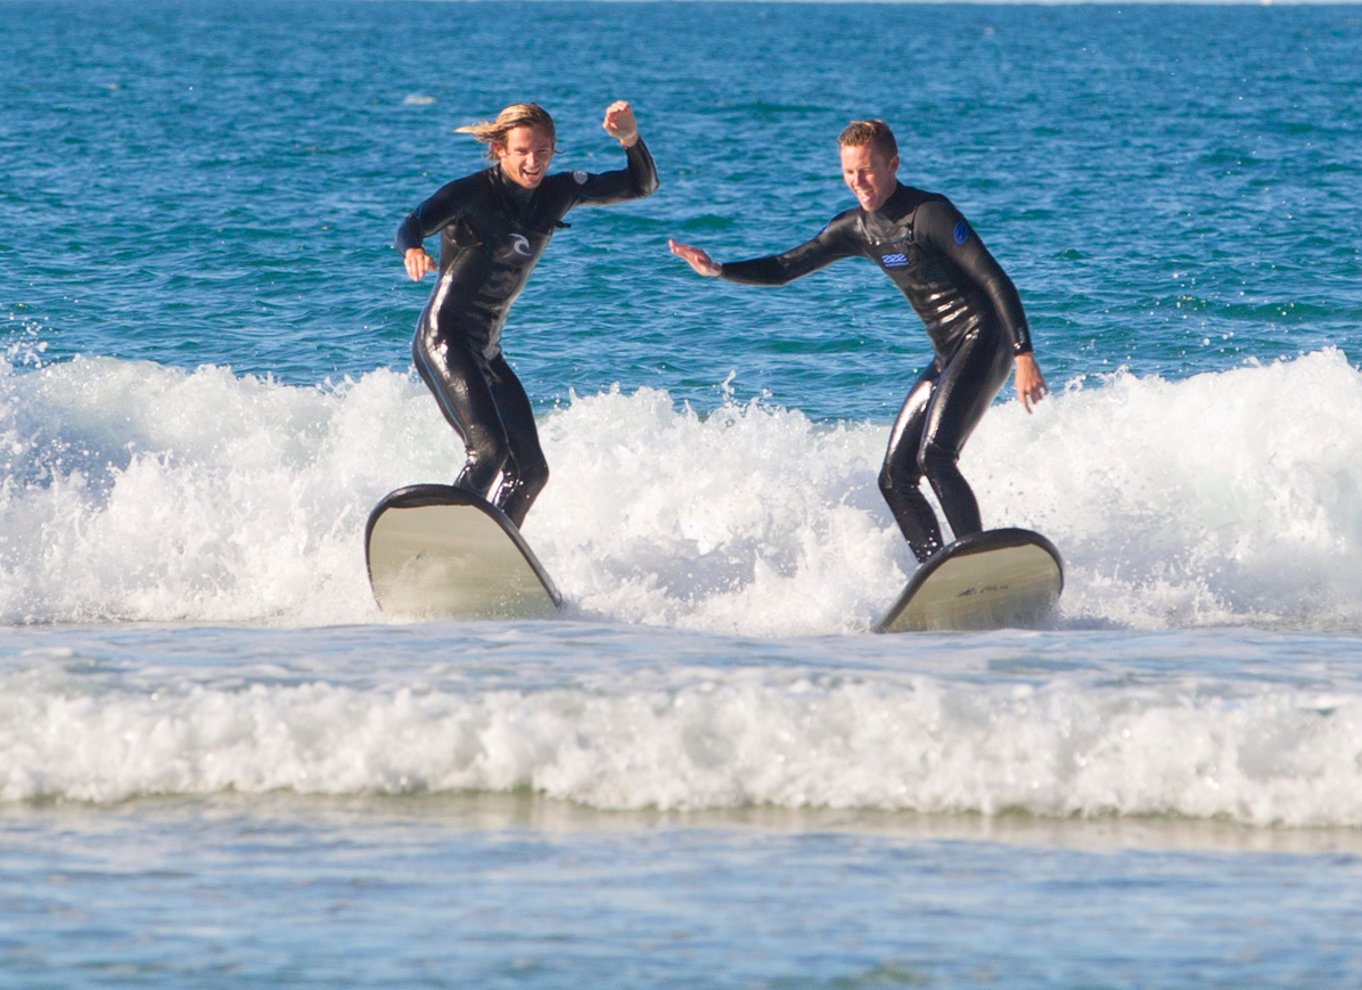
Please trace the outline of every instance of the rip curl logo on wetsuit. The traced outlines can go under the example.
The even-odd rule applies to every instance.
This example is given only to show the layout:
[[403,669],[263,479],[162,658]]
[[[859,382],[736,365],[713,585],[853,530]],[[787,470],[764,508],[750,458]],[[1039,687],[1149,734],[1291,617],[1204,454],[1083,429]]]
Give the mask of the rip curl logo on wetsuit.
[[574,181],[579,185],[584,185],[587,181],[588,177],[588,173],[584,171],[578,170],[572,173]]
[[906,267],[910,264],[906,253],[893,253],[881,256],[882,265],[886,268],[901,268]]
[[953,238],[956,245],[963,245],[967,242],[970,232],[967,222],[963,220],[958,220],[954,226],[953,231]]
[[525,236],[517,234],[511,234],[512,249],[516,254],[527,257],[531,256],[532,252],[528,240]]

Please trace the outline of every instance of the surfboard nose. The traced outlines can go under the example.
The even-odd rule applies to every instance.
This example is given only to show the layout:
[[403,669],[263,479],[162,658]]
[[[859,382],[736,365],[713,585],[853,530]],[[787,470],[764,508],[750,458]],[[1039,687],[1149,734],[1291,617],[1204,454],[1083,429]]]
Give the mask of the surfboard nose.
[[1035,627],[1053,614],[1063,587],[1063,567],[1059,552],[1045,536],[1027,530],[1011,528],[986,531],[957,540],[942,549],[916,570],[897,599],[873,628],[875,632],[897,632],[943,630],[979,630]]
[[391,492],[373,508],[366,527],[366,559],[374,598],[383,612],[419,618],[508,619],[551,617],[559,611],[563,598],[526,542],[505,514],[470,491],[446,485],[414,485]]

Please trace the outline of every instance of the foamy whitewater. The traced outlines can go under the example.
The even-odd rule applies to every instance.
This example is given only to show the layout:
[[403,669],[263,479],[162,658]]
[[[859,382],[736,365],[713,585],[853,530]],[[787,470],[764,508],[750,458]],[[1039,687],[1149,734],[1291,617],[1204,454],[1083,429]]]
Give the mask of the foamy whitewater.
[[[16,578],[0,590],[0,615],[7,624],[103,622],[255,622],[310,625],[381,621],[364,576],[361,539],[369,508],[388,490],[418,481],[449,482],[461,453],[422,384],[388,369],[307,389],[205,365],[192,371],[96,356],[20,373],[0,365],[0,442],[3,446],[3,567]],[[961,461],[994,525],[1020,525],[1046,533],[1063,548],[1067,574],[1060,627],[1167,629],[1239,624],[1271,628],[1362,630],[1362,433],[1362,374],[1336,349],[1169,382],[1116,370],[1094,387],[1070,386],[1028,415],[1014,402],[988,415]],[[797,410],[729,401],[705,416],[654,388],[613,388],[548,413],[540,426],[554,476],[525,531],[567,598],[570,617],[753,636],[842,634],[864,631],[901,586],[913,563],[875,485],[887,425],[861,422],[814,423]]]
[[[210,366],[189,371],[96,357],[4,374],[0,403],[6,477],[3,492],[4,614],[7,625],[119,623],[369,627],[356,657],[323,673],[266,664],[108,671],[82,663],[78,646],[38,649],[0,675],[0,798],[112,802],[149,794],[510,792],[522,789],[603,809],[846,808],[1081,816],[1170,814],[1259,824],[1362,826],[1362,683],[1302,637],[1293,669],[1245,680],[1274,634],[1359,629],[1362,439],[1346,426],[1362,420],[1362,374],[1334,350],[1172,382],[1116,372],[1096,386],[1064,389],[1029,417],[1015,402],[994,410],[970,445],[966,466],[985,505],[1018,507],[999,522],[1047,532],[1066,551],[1066,590],[1053,633],[869,639],[864,632],[905,579],[910,560],[874,485],[885,424],[814,424],[798,411],[729,402],[704,417],[651,388],[574,397],[542,422],[554,479],[525,531],[569,601],[563,623],[449,630],[451,640],[509,654],[471,669],[449,657],[387,661],[361,558],[366,511],[385,491],[413,480],[445,480],[455,444],[430,445],[439,416],[420,382],[386,369],[317,389],[288,386]],[[618,624],[696,632],[697,662],[665,662],[634,633],[617,659],[590,642]],[[596,666],[518,665],[548,637],[587,650]],[[769,640],[765,649],[724,648],[722,637]],[[1273,408],[1283,392],[1307,397],[1287,414]],[[1251,626],[1264,632],[1222,640],[1220,626]],[[1104,639],[1109,628],[1164,634]]]

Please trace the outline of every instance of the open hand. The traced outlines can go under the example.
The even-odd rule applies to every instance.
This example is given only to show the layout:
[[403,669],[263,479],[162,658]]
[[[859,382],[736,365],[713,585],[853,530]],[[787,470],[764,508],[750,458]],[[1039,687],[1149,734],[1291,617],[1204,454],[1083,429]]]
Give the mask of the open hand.
[[669,238],[668,245],[672,253],[684,259],[698,274],[709,277],[715,277],[721,274],[721,266],[717,263],[702,249],[683,244]]

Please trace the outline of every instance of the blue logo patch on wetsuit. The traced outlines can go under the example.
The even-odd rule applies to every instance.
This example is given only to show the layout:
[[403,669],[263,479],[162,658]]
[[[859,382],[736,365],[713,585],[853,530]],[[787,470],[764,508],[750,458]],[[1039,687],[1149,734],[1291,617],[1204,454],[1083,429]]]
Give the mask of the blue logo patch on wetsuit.
[[966,221],[961,220],[956,222],[953,229],[953,239],[957,245],[961,245],[965,244],[969,237],[969,227]]
[[881,260],[884,267],[889,268],[894,268],[907,267],[909,263],[906,253],[894,253],[881,256]]

